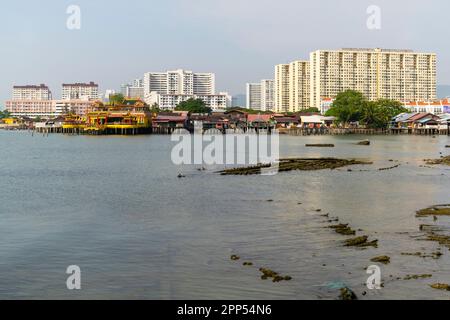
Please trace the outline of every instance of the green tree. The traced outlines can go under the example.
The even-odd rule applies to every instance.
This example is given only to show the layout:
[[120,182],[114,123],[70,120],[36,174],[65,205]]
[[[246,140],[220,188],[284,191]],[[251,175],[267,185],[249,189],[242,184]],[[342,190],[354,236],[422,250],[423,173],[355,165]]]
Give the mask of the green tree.
[[160,113],[161,111],[161,109],[160,109],[158,104],[156,103],[154,103],[150,108],[150,112],[155,113]]
[[125,99],[124,95],[119,93],[119,94],[110,95],[109,100],[110,104],[114,106],[118,104],[123,104],[125,100]]
[[329,110],[326,114],[328,116],[334,116],[337,118],[337,122],[347,125],[348,123],[357,121],[361,124],[369,128],[386,128],[394,116],[407,111],[400,102],[386,99],[382,99],[375,101],[367,101],[361,93],[351,90],[349,90],[339,94]]
[[7,118],[11,117],[10,116],[10,113],[6,110],[1,111],[0,109],[0,119]]
[[264,111],[252,109],[250,109],[242,107],[230,107],[232,108],[227,108],[227,111],[240,111],[244,112],[248,114],[273,114],[273,112],[271,111]]
[[333,116],[337,118],[337,121],[346,125],[351,122],[355,122],[360,120],[362,110],[367,106],[367,101],[361,92],[352,90],[348,90],[338,94],[330,109],[326,114],[328,116]]
[[381,110],[379,104],[375,101],[368,101],[365,106],[361,111],[360,119],[359,120],[360,122],[368,127],[377,128],[375,127],[380,127],[381,117]]
[[175,109],[177,111],[187,111],[191,113],[211,113],[211,108],[207,107],[203,101],[204,100],[198,99],[192,99],[192,98],[187,100],[180,103]]
[[316,107],[311,107],[300,111],[300,113],[318,113],[321,111]]
[[362,117],[360,121],[366,125],[366,126],[374,128],[386,128],[389,124],[394,116],[407,111],[400,102],[392,100],[385,99],[381,99],[374,102],[369,102],[367,107],[363,109]]

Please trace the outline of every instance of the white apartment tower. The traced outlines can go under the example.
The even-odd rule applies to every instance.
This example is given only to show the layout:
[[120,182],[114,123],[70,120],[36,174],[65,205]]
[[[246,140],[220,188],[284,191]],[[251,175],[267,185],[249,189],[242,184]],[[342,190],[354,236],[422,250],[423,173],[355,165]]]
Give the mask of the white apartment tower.
[[262,97],[261,88],[261,83],[247,83],[246,88],[246,105],[247,109],[260,110],[261,110],[262,105],[261,104],[261,95]]
[[62,86],[62,100],[79,100],[81,99],[86,100],[95,100],[99,98],[98,85],[93,82],[88,83],[84,83],[64,84]]
[[261,81],[261,110],[264,111],[272,111],[274,107],[274,101],[275,91],[274,80],[270,79],[265,79]]
[[365,49],[342,49],[340,50],[319,50],[310,54],[310,92],[311,106],[319,107],[323,99],[336,97],[339,93],[349,89],[360,91],[368,100],[389,99],[405,102],[410,101],[431,101],[436,99],[436,53],[419,53],[409,50]]
[[203,95],[215,95],[215,75],[212,73],[197,73],[180,69],[179,70],[163,72],[149,72],[144,75],[144,93],[146,96],[153,92],[160,94],[170,94]]
[[215,85],[215,77],[214,73],[196,73],[186,70],[180,69],[178,70],[163,72],[151,72],[144,74],[144,99],[147,104],[152,105],[155,103],[162,109],[173,109],[180,103],[189,99],[199,99],[203,100],[206,106],[210,107],[214,110],[224,110],[229,107],[231,103],[231,99],[228,93],[222,92],[216,94]]
[[258,83],[247,83],[246,89],[246,97],[247,101],[246,106],[249,109],[264,111],[272,111],[274,104],[274,93],[275,95],[274,86],[274,80],[265,79]]
[[295,61],[289,64],[289,112],[297,112],[306,109],[310,107],[310,65],[308,61]]
[[12,100],[52,100],[52,94],[48,86],[44,84],[39,85],[35,85],[15,86],[13,88],[13,95]]
[[275,67],[275,110],[278,112],[297,112],[310,107],[309,94],[310,87],[309,83],[310,79],[310,67],[308,61],[295,61],[288,64],[280,64]]
[[274,85],[275,89],[275,104],[274,108],[276,112],[289,112],[289,100],[290,96],[289,91],[289,84],[290,80],[289,73],[289,64],[280,64],[275,66],[275,81]]

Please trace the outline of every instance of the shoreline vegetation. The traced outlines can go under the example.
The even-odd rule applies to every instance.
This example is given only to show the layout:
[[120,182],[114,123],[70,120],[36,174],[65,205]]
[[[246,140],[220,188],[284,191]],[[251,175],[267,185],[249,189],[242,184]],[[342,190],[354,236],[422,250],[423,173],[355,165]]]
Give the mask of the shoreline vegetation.
[[324,158],[286,158],[284,159],[280,159],[277,168],[270,164],[259,164],[254,166],[226,169],[218,172],[222,175],[255,175],[263,173],[265,169],[269,170],[272,168],[276,168],[278,172],[301,171],[312,171],[328,169],[335,169],[355,165],[370,165],[374,162],[352,159]]

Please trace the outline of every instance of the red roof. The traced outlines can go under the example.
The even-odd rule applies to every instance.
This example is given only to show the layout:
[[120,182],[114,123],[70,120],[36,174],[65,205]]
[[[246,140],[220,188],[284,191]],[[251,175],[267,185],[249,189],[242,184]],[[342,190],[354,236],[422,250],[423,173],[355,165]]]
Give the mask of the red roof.
[[409,118],[408,117],[408,122],[413,122],[421,119],[429,115],[432,115],[429,113],[419,113],[415,115]]
[[184,122],[186,119],[187,118],[182,116],[166,115],[158,115],[154,121],[159,122]]
[[247,121],[250,122],[268,122],[271,120],[272,116],[273,115],[267,114],[261,115],[249,114],[247,117]]

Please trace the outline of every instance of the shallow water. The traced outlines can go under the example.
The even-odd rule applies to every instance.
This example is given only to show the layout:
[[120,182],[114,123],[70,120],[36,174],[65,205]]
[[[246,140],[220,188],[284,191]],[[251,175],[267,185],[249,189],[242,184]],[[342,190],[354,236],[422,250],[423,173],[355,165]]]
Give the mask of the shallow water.
[[[424,158],[438,158],[441,152],[449,154],[450,137],[400,136],[371,136],[372,146],[357,146],[353,143],[366,138],[357,136],[281,137],[281,156],[332,156],[346,158],[355,157],[374,161],[374,165],[354,167],[351,173],[346,169],[283,173],[273,176],[218,176],[212,169],[201,173],[194,167],[175,167],[170,160],[171,145],[169,136],[100,137],[51,135],[47,137],[21,132],[0,132],[0,298],[116,299],[333,299],[337,297],[339,283],[348,285],[363,299],[450,299],[450,293],[430,289],[429,284],[439,282],[450,283],[450,255],[448,249],[442,248],[443,256],[438,260],[401,255],[402,252],[434,252],[439,244],[417,240],[420,223],[434,223],[432,218],[416,219],[415,211],[435,204],[450,203],[450,168],[437,166],[433,168],[422,167]],[[325,212],[379,241],[379,248],[359,249],[341,247],[345,237],[328,230]],[[372,264],[369,259],[380,255],[391,255],[391,264],[381,267],[385,287],[371,292],[364,285],[368,277],[365,268]],[[66,290],[66,267],[77,264],[82,269],[82,291]],[[277,283],[261,280],[258,268],[263,266],[293,277],[293,281]],[[403,281],[391,280],[409,274],[434,274],[431,279]],[[335,143],[337,148],[305,148],[305,143]],[[450,218],[442,216],[436,223],[449,231]],[[238,262],[231,262],[230,254],[238,254],[242,259]],[[384,171],[376,169],[401,164],[400,168]],[[242,261],[253,261],[254,267],[242,267]],[[179,171],[187,175],[185,179],[176,178]]]

